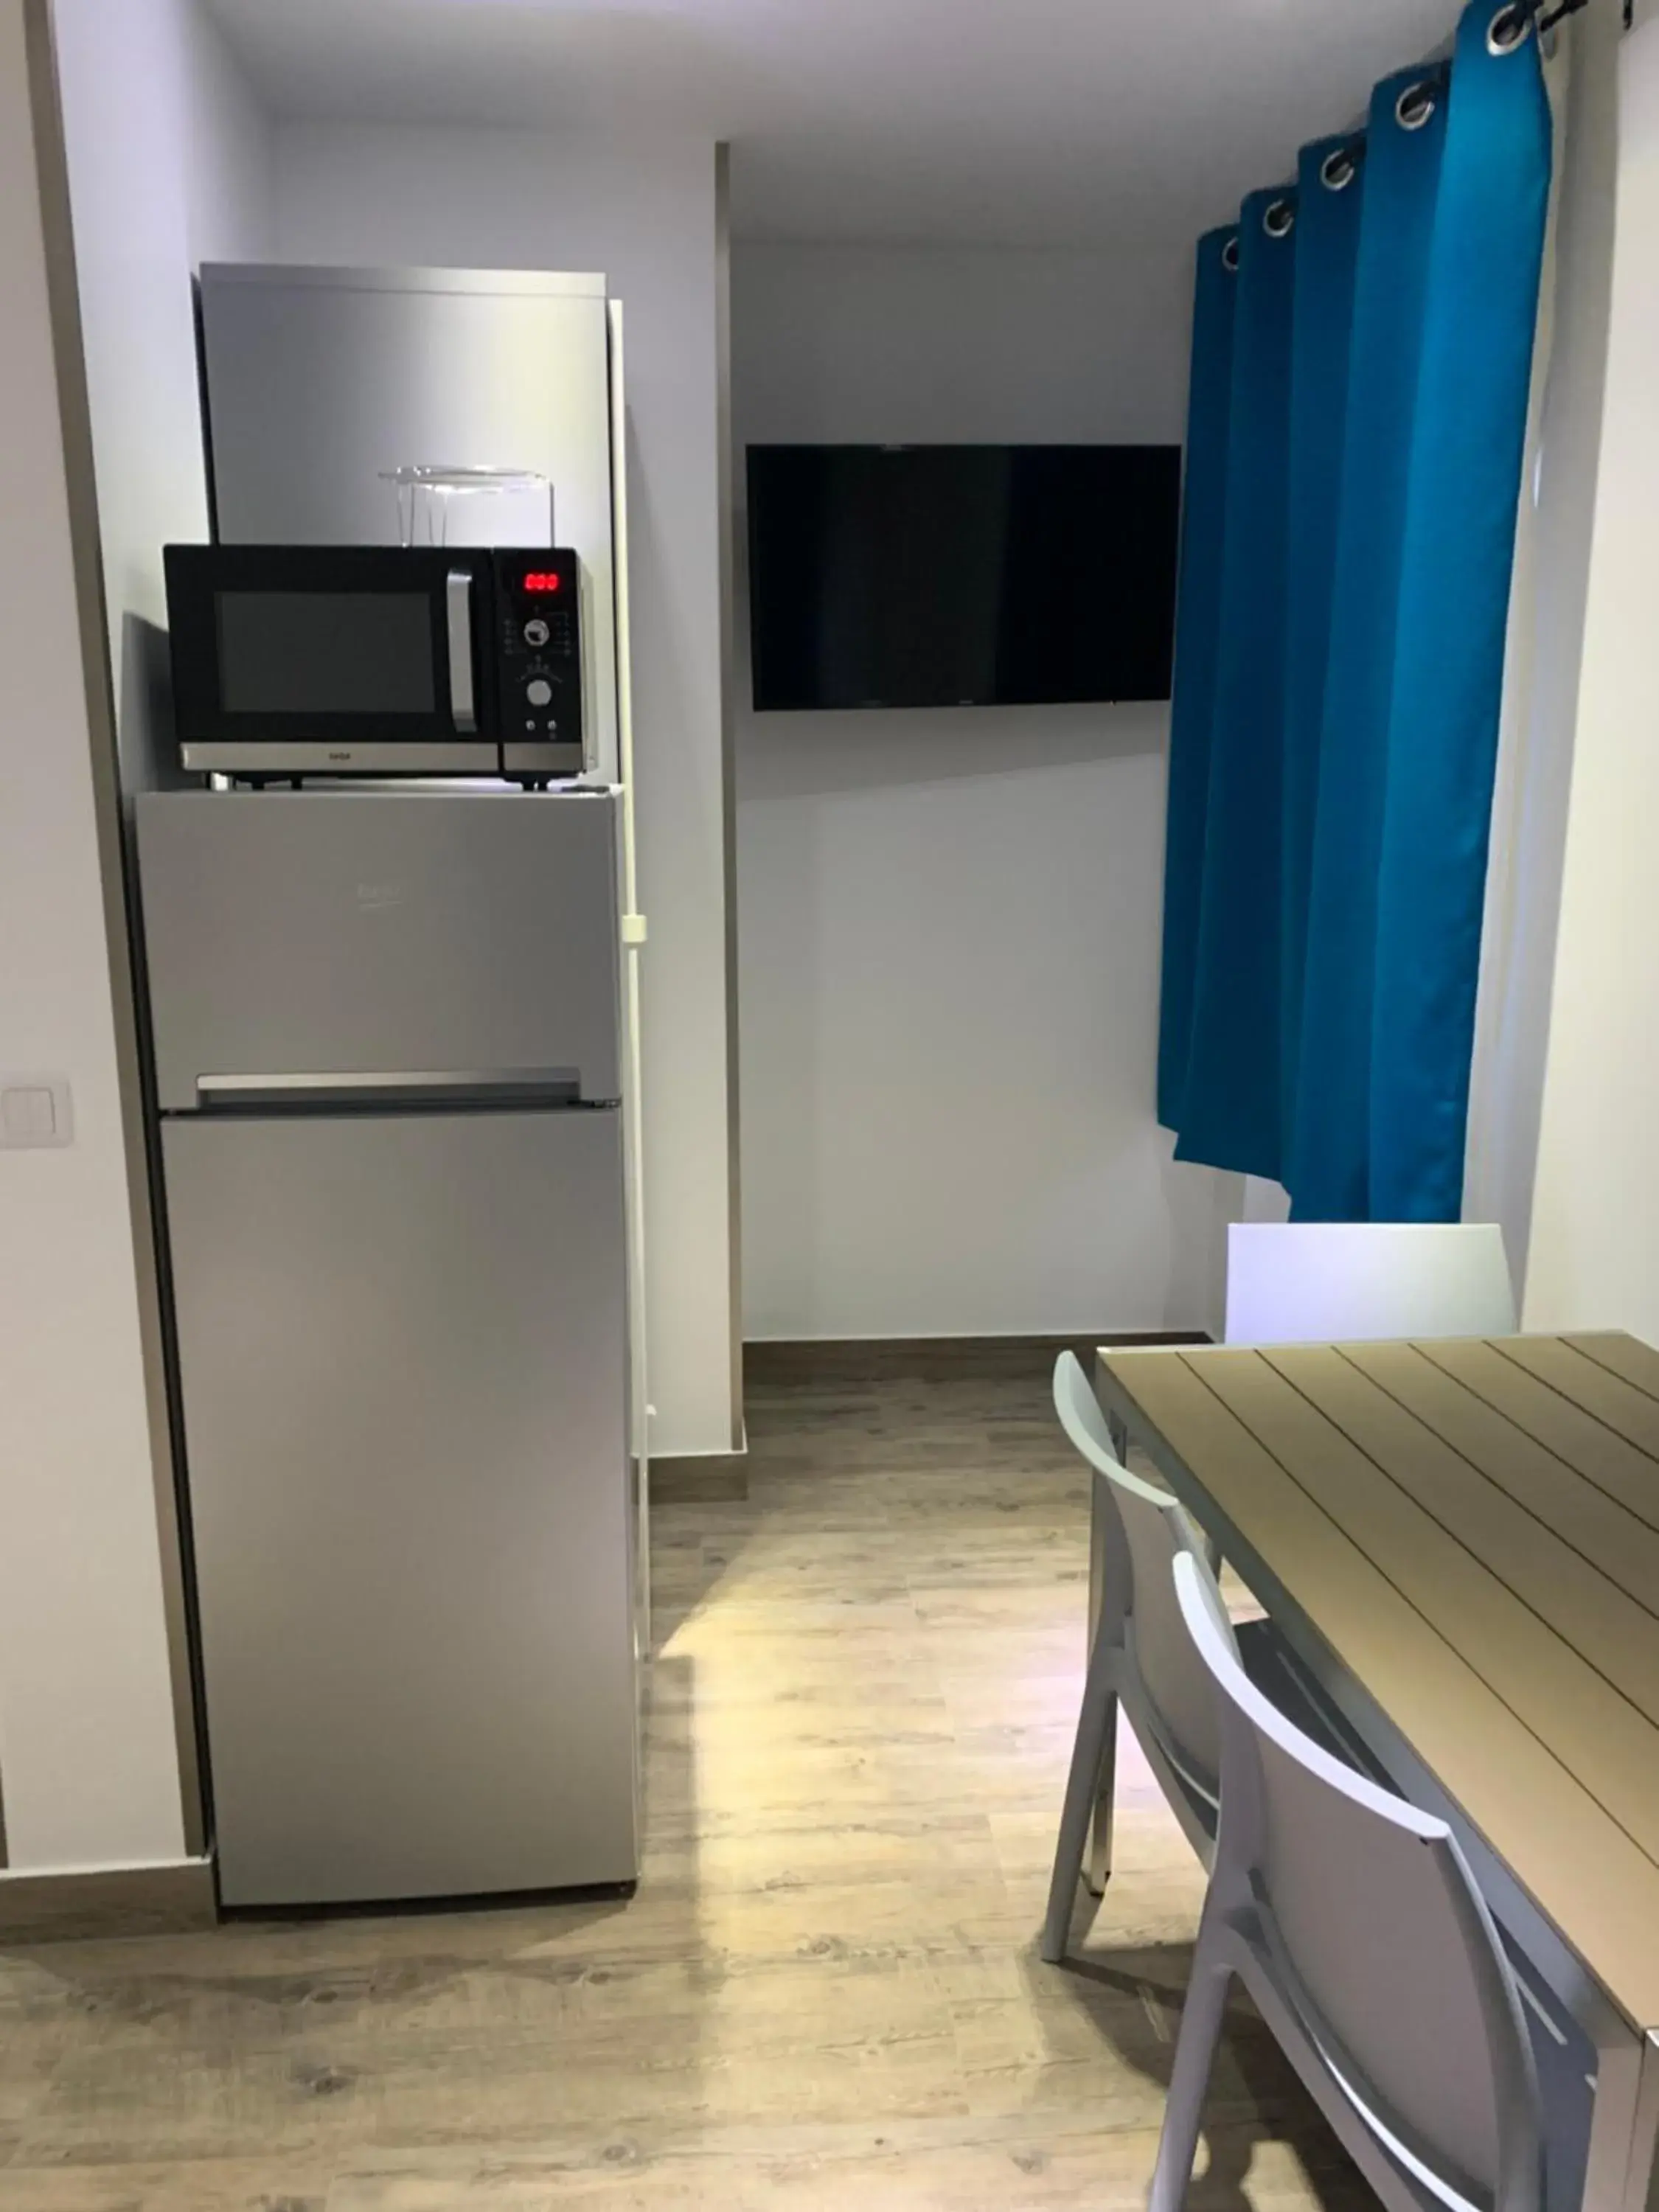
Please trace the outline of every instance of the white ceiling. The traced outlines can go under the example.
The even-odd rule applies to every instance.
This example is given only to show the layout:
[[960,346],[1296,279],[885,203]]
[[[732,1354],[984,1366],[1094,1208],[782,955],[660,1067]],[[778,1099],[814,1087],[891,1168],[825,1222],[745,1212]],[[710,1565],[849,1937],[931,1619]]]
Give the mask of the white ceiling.
[[733,229],[750,237],[1105,244],[1135,228],[1183,236],[1227,215],[1241,190],[1286,174],[1297,143],[1354,120],[1373,78],[1438,47],[1455,22],[1458,0],[210,0],[266,101],[284,114],[554,127],[686,128],[733,142]]

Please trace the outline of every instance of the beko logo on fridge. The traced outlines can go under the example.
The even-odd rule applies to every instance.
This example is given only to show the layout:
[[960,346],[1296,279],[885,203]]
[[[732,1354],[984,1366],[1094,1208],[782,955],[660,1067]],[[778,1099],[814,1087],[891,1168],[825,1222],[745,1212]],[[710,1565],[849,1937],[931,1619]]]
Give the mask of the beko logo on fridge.
[[359,883],[355,889],[359,909],[364,912],[384,911],[402,904],[405,896],[404,887],[397,882]]

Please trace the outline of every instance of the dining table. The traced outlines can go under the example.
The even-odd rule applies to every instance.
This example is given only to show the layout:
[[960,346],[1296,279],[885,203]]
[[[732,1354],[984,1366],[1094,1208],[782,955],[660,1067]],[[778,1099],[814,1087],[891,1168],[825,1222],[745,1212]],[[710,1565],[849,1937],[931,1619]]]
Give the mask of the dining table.
[[1547,2123],[1576,2142],[1571,2197],[1595,2212],[1650,2212],[1659,2197],[1659,1352],[1626,1334],[1599,1333],[1255,1347],[1100,1348],[1096,1389],[1119,1438],[1141,1449],[1277,1626],[1285,1650],[1399,1791],[1451,1825],[1498,1924],[1523,1997],[1536,2017]]

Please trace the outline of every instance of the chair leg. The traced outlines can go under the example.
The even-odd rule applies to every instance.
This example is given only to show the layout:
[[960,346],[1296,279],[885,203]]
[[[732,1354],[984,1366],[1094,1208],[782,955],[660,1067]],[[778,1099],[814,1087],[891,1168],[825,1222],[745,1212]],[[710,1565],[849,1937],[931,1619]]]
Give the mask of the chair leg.
[[1097,1900],[1103,1896],[1111,1875],[1114,1833],[1116,1735],[1116,1711],[1109,1717],[1091,1820],[1083,1879],[1091,1896]]
[[1095,1784],[1095,1802],[1088,1816],[1088,1850],[1084,1857],[1084,1885],[1091,1899],[1106,1897],[1106,1884],[1113,1876],[1113,1799],[1117,1790],[1117,1698],[1112,1698],[1099,1747],[1099,1778]]
[[1109,1804],[1115,1755],[1117,1704],[1115,1649],[1097,1638],[1089,1667],[1069,1772],[1040,1954],[1049,1963],[1059,1963],[1065,1956],[1078,1885],[1097,1806],[1103,1798]]
[[1181,2212],[1190,2181],[1200,2130],[1204,2102],[1224,2012],[1231,1968],[1211,1960],[1205,1927],[1201,1926],[1182,2011],[1164,2123],[1148,2202],[1148,2212]]
[[[1115,1724],[1113,1721],[1106,1745],[1095,1802],[1091,1810],[1088,1843],[1081,1875],[1092,1897],[1102,1898],[1111,1873],[1115,1754]],[[1093,1653],[1098,1634],[1105,1590],[1105,1529],[1097,1503],[1091,1505],[1089,1651]],[[1091,1498],[1098,1499],[1097,1479]]]

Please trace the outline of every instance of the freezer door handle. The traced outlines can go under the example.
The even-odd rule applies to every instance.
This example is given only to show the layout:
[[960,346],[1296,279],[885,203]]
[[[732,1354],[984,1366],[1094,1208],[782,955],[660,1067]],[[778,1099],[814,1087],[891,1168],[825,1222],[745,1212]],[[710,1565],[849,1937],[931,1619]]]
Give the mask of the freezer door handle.
[[377,1108],[480,1105],[532,1107],[568,1106],[582,1103],[580,1071],[568,1068],[496,1069],[468,1071],[200,1074],[196,1082],[198,1109],[216,1111],[283,1109],[295,1110],[326,1106]]
[[473,665],[472,580],[470,571],[458,568],[448,571],[447,585],[447,624],[452,715],[454,732],[459,737],[477,732]]

